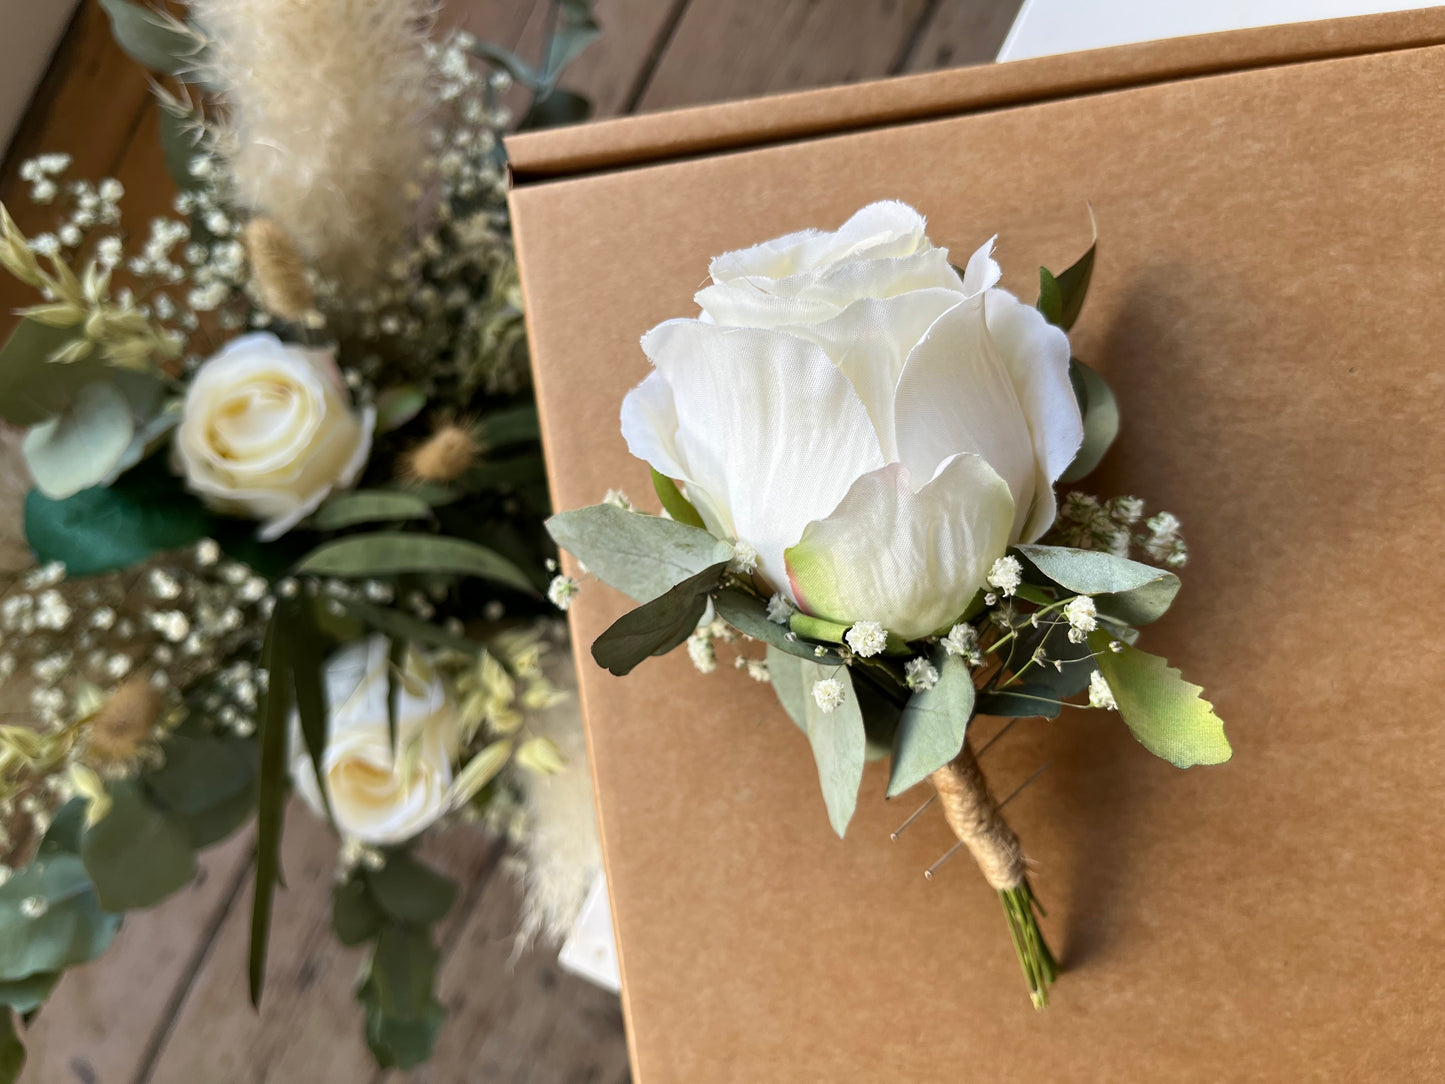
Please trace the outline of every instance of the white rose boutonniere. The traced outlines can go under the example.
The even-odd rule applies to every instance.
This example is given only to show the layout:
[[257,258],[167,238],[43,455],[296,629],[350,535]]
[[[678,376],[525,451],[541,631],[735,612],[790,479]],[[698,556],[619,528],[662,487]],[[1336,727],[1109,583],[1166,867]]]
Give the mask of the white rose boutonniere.
[[[328,709],[328,735],[321,770],[337,828],[349,838],[376,845],[398,844],[420,834],[447,810],[460,731],[460,717],[455,703],[429,659],[414,649],[409,653],[399,691],[397,710],[397,749],[393,754],[388,725],[388,643],[384,637],[376,636],[341,648],[325,665],[324,678]],[[291,772],[298,792],[320,816],[325,808],[313,768],[299,733],[299,720],[293,720]]]
[[263,521],[259,537],[271,541],[288,531],[317,508],[333,490],[353,485],[364,467],[371,447],[375,416],[373,407],[355,412],[332,353],[285,344],[272,334],[258,333],[234,339],[199,368],[191,381],[174,444],[177,461],[191,489],[218,510]]
[[1009,544],[1036,540],[1055,520],[1054,482],[1070,463],[1084,438],[1081,413],[1069,376],[1069,340],[1035,310],[999,287],[991,240],[974,253],[961,276],[949,263],[947,250],[929,243],[923,217],[902,203],[866,206],[835,232],[803,231],[719,257],[710,264],[713,283],[696,294],[702,317],[665,321],[642,338],[655,369],[622,405],[622,429],[632,452],[681,484],[711,531],[757,550],[759,574],[806,613],[844,624],[870,620],[908,640],[936,631],[958,616]]

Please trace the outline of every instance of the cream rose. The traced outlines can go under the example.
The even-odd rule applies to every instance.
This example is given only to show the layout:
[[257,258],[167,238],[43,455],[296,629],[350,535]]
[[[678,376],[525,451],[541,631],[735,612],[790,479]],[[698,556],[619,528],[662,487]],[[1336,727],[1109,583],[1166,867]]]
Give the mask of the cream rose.
[[[397,750],[393,757],[388,720],[388,642],[378,636],[346,646],[325,663],[324,680],[328,709],[328,735],[321,768],[336,825],[346,837],[377,845],[400,843],[421,833],[446,811],[460,732],[460,718],[454,701],[428,659],[414,648],[408,655],[404,680],[400,682],[397,711]],[[291,773],[298,792],[320,816],[325,809],[310,758],[300,735],[299,720],[293,716]]]
[[258,333],[236,338],[199,368],[192,379],[174,442],[176,458],[190,488],[211,506],[228,513],[261,520],[260,538],[275,540],[315,510],[333,490],[353,485],[367,461],[374,428],[374,408],[355,413],[332,353],[285,344],[272,334]]
[[942,630],[958,617],[1009,543],[1038,539],[1055,517],[1053,486],[1083,441],[1082,417],[1070,382],[1068,338],[1033,309],[999,287],[991,240],[974,253],[961,276],[926,236],[923,216],[902,203],[888,202],[866,206],[835,232],[803,231],[716,258],[710,266],[712,282],[696,295],[701,317],[666,321],[641,340],[654,369],[622,404],[622,431],[633,453],[682,486],[712,532],[756,549],[759,573],[806,613],[846,624],[869,620],[910,639]]

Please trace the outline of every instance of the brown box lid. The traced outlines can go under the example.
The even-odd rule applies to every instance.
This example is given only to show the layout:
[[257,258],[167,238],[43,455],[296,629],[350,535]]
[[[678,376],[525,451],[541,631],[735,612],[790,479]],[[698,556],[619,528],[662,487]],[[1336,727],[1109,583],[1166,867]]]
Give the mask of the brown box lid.
[[1045,1013],[1030,1008],[996,898],[965,858],[928,883],[920,874],[952,841],[940,818],[926,817],[890,844],[915,795],[885,804],[882,766],[871,766],[846,842],[831,835],[807,746],[766,689],[729,670],[702,677],[679,651],[617,680],[594,666],[584,649],[628,603],[593,583],[572,608],[636,1077],[641,1081],[1439,1079],[1445,1072],[1445,875],[1445,731],[1436,690],[1445,682],[1445,586],[1435,563],[1445,519],[1445,355],[1439,314],[1445,292],[1445,8],[1116,49],[665,114],[515,139],[514,215],[555,505],[577,508],[616,486],[653,508],[646,465],[630,458],[617,428],[620,399],[648,370],[636,340],[657,321],[689,313],[710,256],[803,226],[834,227],[869,200],[902,198],[929,216],[932,239],[964,255],[996,232],[1006,286],[1033,297],[1038,264],[1062,267],[1088,243],[1088,203],[1100,222],[1099,260],[1073,346],[1114,383],[1123,411],[1122,437],[1091,484],[1102,494],[1134,493],[1181,516],[1193,554],[1178,603],[1144,641],[1206,687],[1235,745],[1231,764],[1182,773],[1145,753],[1113,714],[1078,712],[1020,723],[983,761],[998,793],[1052,764],[1008,809],[1030,855],[1050,937],[1068,966]]

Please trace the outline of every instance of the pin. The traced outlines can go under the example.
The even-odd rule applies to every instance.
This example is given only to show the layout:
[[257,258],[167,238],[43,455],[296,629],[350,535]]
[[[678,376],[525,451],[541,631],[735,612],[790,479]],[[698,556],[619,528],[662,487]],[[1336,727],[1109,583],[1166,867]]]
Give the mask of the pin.
[[900,827],[890,834],[890,841],[896,841],[904,830],[926,810],[937,798],[937,793],[935,792],[899,826]]
[[1052,760],[1043,765],[1033,773],[1022,783],[1006,798],[996,806],[996,810],[1001,810],[1015,798],[1028,786],[1035,780],[1051,765]]
[[924,872],[925,879],[932,880],[936,871],[940,868],[963,846],[963,842],[960,840],[953,845],[945,854]]
[[975,755],[975,759],[979,758],[990,748],[1007,734],[1010,729],[1018,722],[1018,716],[1012,719],[993,736]]

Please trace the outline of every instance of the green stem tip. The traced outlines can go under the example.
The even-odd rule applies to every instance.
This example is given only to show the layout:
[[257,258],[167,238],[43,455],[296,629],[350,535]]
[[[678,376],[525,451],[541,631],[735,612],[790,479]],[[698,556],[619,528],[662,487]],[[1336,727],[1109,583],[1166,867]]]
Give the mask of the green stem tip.
[[1046,942],[1037,917],[1044,913],[1033,892],[1028,880],[1024,879],[1019,885],[1011,889],[1001,890],[999,894],[1015,949],[1035,1008],[1041,1010],[1047,1006],[1048,985],[1056,979],[1060,969]]

